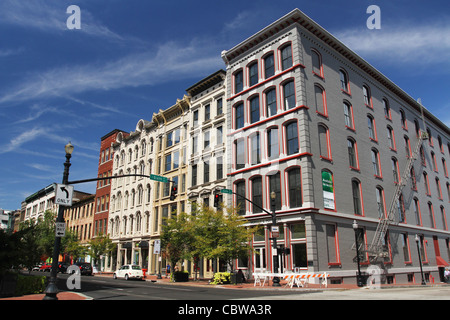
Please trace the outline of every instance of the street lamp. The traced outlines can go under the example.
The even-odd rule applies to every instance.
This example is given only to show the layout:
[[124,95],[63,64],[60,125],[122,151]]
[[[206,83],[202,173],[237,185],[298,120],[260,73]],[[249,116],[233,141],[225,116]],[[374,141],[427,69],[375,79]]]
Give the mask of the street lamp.
[[[44,300],[58,300],[57,296],[58,290],[56,285],[57,275],[58,262],[60,250],[61,241],[61,237],[55,237],[54,248],[53,252],[51,273],[48,285],[45,291],[45,295]],[[62,184],[68,184],[69,170],[71,165],[70,161],[71,155],[75,147],[69,142],[65,147],[66,156],[66,160],[64,164],[64,170],[63,175]],[[63,222],[64,220],[63,218],[64,210],[63,206],[59,205],[57,218],[56,222]]]
[[[271,201],[272,217],[272,227],[276,227],[276,215],[275,211],[276,207],[275,202],[276,198],[276,194],[273,190],[270,194]],[[278,253],[277,255],[273,255],[273,257],[274,273],[277,274],[278,272]],[[273,286],[276,287],[282,286],[280,284],[280,280],[278,276],[274,276],[273,281]],[[273,250],[276,251],[277,249],[277,238],[273,236]]]
[[355,235],[356,256],[357,258],[357,267],[358,271],[357,278],[357,285],[358,287],[362,287],[364,286],[364,282],[362,278],[360,267],[359,244],[358,246],[358,232],[359,226],[356,220],[353,220],[353,224],[352,225]]
[[420,242],[419,236],[417,233],[415,236],[415,239],[417,247],[418,252],[419,260],[421,275],[422,280],[421,285],[426,285],[424,278],[422,263],[421,252],[420,253],[419,240]]

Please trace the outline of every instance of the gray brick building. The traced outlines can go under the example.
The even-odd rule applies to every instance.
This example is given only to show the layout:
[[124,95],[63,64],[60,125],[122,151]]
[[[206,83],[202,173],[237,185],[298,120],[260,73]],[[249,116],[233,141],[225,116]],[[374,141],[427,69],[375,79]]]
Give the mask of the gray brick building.
[[[450,161],[450,129],[423,107],[424,121],[422,120],[421,105],[367,62],[299,10],[296,9],[229,50],[222,52],[227,74],[227,111],[228,188],[243,195],[268,211],[272,210],[270,194],[276,192],[275,208],[280,232],[278,244],[290,250],[279,256],[279,264],[286,270],[299,270],[303,272],[328,272],[335,283],[353,282],[356,274],[355,232],[351,225],[357,221],[363,272],[373,263],[367,251],[381,220],[389,215],[392,200],[392,219],[380,241],[386,256],[379,265],[384,271],[384,281],[402,283],[421,281],[416,235],[418,239],[426,280],[438,282],[444,267],[448,266],[450,233],[448,229],[448,213],[450,209],[450,182],[447,166]],[[252,242],[256,252],[249,261],[239,262],[239,267],[249,273],[273,269],[270,226],[272,218],[255,206],[234,195],[233,202],[250,223],[264,226]],[[415,161],[414,152],[422,132],[428,132],[428,139],[423,141]],[[404,184],[399,197],[392,199],[400,183]],[[402,178],[406,167],[409,174]]]

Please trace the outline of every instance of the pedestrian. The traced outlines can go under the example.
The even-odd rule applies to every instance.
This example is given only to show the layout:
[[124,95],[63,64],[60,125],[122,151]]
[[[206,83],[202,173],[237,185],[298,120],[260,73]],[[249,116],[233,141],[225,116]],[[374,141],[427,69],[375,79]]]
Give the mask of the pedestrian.
[[444,278],[446,283],[450,283],[450,270],[448,266],[445,270],[444,274]]

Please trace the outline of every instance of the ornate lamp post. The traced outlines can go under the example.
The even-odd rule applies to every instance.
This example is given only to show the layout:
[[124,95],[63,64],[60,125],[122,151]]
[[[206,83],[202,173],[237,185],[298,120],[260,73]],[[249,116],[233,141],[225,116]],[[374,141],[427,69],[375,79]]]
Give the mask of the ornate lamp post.
[[422,265],[422,261],[420,249],[419,244],[420,239],[418,234],[416,234],[415,237],[416,244],[417,246],[419,261],[421,274],[421,278],[422,280],[421,285],[426,285],[426,283],[424,279],[423,269]]
[[[273,190],[270,195],[271,200],[272,218],[272,226],[275,227],[277,222],[276,223],[276,218],[275,209],[276,207],[275,202],[276,198],[276,194]],[[273,257],[274,273],[278,273],[278,255],[273,255]],[[273,286],[276,287],[282,286],[280,284],[280,280],[278,276],[273,277]],[[277,239],[278,238],[274,237],[272,238],[273,242],[273,250],[276,251],[277,249]]]
[[358,232],[359,226],[356,220],[354,220],[352,225],[355,235],[356,256],[357,258],[357,267],[358,271],[357,278],[357,283],[358,287],[363,287],[364,285],[364,284],[361,273],[360,266],[359,246],[358,243]]
[[[52,265],[50,277],[48,285],[45,291],[45,295],[44,300],[58,300],[57,296],[58,290],[56,285],[58,264],[59,255],[60,253],[61,237],[55,237],[54,250],[53,249]],[[64,170],[63,175],[62,184],[68,184],[69,170],[71,165],[70,161],[71,155],[75,147],[69,142],[65,147],[66,157],[66,161],[64,164]],[[64,210],[63,206],[59,205],[58,214],[56,222],[63,222],[63,218]]]

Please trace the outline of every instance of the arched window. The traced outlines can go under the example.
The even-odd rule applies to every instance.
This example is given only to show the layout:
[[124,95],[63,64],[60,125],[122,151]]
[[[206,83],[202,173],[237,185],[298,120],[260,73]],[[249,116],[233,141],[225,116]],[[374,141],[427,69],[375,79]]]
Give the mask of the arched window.
[[326,98],[325,90],[320,86],[317,84],[314,85],[315,92],[316,112],[319,114],[327,117],[328,116]]
[[346,127],[350,129],[355,130],[354,124],[353,111],[351,104],[346,101],[343,102],[344,111],[345,123]]
[[267,130],[267,145],[268,159],[271,160],[278,158],[279,154],[278,132],[278,127],[272,127],[268,129]]
[[316,50],[312,49],[311,51],[312,61],[312,72],[317,75],[323,78],[324,77],[323,72],[322,60],[321,56]]
[[265,97],[266,117],[270,117],[276,115],[277,111],[277,104],[276,95],[276,91],[273,87],[273,89],[270,89],[265,92]]
[[318,126],[319,140],[320,156],[325,159],[330,160],[332,159],[329,130],[324,124],[319,124]]
[[377,149],[373,148],[371,151],[372,164],[373,168],[374,176],[379,177],[383,176],[382,175],[381,172],[380,160],[379,153]]
[[294,82],[295,81],[291,80],[287,82],[286,82],[282,85],[283,93],[284,110],[288,110],[295,107],[296,106],[295,87]]
[[350,88],[349,84],[348,75],[346,71],[342,69],[340,71],[339,69],[340,80],[341,90],[347,93],[350,93]]
[[280,49],[281,61],[282,71],[283,71],[293,66],[292,52],[292,48],[290,44],[284,46]]
[[[241,197],[236,195],[235,197],[236,201],[236,206],[238,209],[238,214],[241,215],[245,215],[246,211],[246,201],[245,199]],[[235,183],[235,192],[239,195],[240,195],[244,197],[246,196],[245,187],[245,180],[240,180],[236,182]]]
[[301,207],[302,205],[302,189],[301,172],[299,167],[294,167],[296,168],[289,169],[287,172],[288,184],[289,206],[291,208]]
[[286,147],[286,153],[287,155],[291,155],[299,152],[298,128],[298,124],[297,121],[291,121],[285,125]]
[[242,91],[243,89],[243,72],[244,71],[240,70],[236,72],[235,72],[233,76],[234,82],[234,93],[236,94]]
[[371,95],[369,87],[365,85],[363,85],[363,94],[364,102],[367,107],[373,108]]
[[264,65],[264,76],[266,80],[275,74],[274,55],[273,53],[269,53],[271,54],[267,54],[263,59]]
[[260,120],[260,110],[259,95],[258,95],[251,97],[249,101],[250,115],[250,123],[254,123]]
[[384,110],[385,118],[390,120],[391,118],[391,114],[390,107],[389,103],[387,99],[382,99],[383,109]]
[[269,195],[270,197],[273,191],[275,194],[275,210],[281,210],[282,204],[281,188],[280,173],[278,170],[277,172],[272,174],[268,175],[269,187]]
[[234,125],[235,129],[239,129],[244,127],[244,105],[241,101],[241,103],[238,103],[234,108]]
[[259,79],[258,78],[258,63],[256,62],[252,62],[248,67],[248,77],[249,85],[250,87],[257,84]]
[[377,186],[376,189],[376,195],[377,205],[379,217],[381,219],[385,218],[385,206],[384,191],[382,187],[381,186]]
[[252,202],[256,204],[257,206],[252,205],[252,211],[254,214],[257,213],[261,213],[262,211],[259,207],[263,208],[263,196],[262,177],[260,176],[255,176],[257,177],[253,177],[250,181],[251,182]]
[[353,179],[351,183],[352,183],[352,192],[353,204],[354,214],[357,215],[363,215],[362,195],[361,190],[361,186],[360,182],[357,179]]
[[357,169],[359,169],[358,160],[357,150],[356,143],[352,138],[349,138],[347,141],[348,153],[349,160],[349,164],[350,168]]
[[369,136],[371,140],[377,141],[376,125],[373,116],[369,114],[370,115],[367,115],[368,128],[369,132]]

